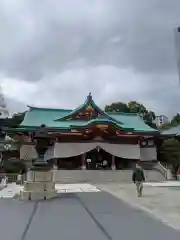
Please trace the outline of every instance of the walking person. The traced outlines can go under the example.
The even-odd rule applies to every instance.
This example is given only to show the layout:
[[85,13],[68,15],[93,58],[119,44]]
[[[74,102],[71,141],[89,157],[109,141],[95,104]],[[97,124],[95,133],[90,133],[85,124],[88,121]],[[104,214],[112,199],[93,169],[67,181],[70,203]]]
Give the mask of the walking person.
[[179,180],[180,182],[180,167],[179,165],[177,172],[177,180]]
[[145,181],[145,178],[143,169],[137,164],[136,163],[136,167],[134,171],[132,177],[132,181],[133,179],[134,184],[136,184],[137,193],[138,197],[141,197],[142,196],[143,186],[143,181]]

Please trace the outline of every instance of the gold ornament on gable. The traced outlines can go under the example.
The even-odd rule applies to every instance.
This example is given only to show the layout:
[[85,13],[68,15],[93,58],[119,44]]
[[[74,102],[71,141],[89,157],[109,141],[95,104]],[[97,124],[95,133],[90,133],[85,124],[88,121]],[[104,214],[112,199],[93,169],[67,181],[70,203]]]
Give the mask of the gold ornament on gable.
[[104,130],[108,128],[108,125],[102,124],[97,124],[96,127],[100,129]]

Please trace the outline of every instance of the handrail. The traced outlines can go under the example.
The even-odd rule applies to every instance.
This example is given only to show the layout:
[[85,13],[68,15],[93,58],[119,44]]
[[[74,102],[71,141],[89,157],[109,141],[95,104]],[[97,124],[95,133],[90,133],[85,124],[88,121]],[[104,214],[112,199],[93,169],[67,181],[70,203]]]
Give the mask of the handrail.
[[156,169],[160,171],[163,176],[167,179],[168,175],[168,169],[163,166],[160,162],[157,162],[154,167],[154,169]]
[[8,182],[16,182],[18,178],[18,174],[11,174],[1,173],[0,176],[0,180],[5,177],[7,178]]
[[6,177],[7,178],[7,182],[10,183],[14,183],[12,182],[16,183],[23,184],[23,183],[26,178],[25,174],[22,175],[17,173],[11,173],[13,174],[9,173],[5,174],[7,173],[0,173],[0,181],[3,180],[1,179]]

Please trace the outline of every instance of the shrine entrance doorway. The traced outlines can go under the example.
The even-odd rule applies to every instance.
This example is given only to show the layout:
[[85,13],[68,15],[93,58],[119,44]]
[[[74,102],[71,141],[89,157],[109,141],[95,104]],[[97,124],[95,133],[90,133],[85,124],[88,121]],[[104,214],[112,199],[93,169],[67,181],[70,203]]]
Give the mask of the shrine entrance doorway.
[[86,153],[86,168],[90,170],[109,169],[111,169],[112,161],[112,155],[107,152],[104,150],[98,147]]

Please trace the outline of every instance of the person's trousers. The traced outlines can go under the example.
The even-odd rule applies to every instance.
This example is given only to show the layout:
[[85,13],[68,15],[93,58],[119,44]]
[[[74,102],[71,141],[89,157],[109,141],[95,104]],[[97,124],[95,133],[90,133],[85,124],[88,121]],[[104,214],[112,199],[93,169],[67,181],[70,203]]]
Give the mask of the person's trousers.
[[180,180],[180,174],[177,174],[177,180]]
[[136,181],[136,186],[138,197],[141,197],[142,196],[143,186],[143,182],[141,181]]

